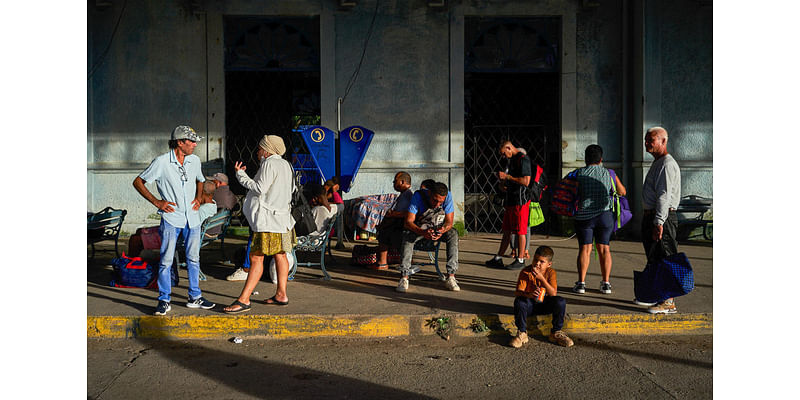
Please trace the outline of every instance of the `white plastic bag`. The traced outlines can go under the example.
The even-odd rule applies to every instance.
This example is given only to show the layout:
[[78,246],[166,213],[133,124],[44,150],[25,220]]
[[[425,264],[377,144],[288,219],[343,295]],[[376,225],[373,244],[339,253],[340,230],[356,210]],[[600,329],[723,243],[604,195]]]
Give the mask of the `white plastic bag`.
[[[275,258],[273,257],[272,256],[270,263],[269,271],[271,280],[273,284],[277,284],[277,278]],[[294,257],[293,259],[292,253],[286,253],[286,257],[288,261],[289,268],[291,271],[291,268],[294,262]]]

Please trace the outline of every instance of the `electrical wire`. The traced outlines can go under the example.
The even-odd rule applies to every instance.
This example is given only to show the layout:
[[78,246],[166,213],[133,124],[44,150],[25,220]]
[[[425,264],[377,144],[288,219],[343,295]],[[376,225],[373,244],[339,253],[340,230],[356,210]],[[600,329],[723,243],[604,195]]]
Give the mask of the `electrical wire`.
[[570,237],[563,239],[538,239],[535,241],[540,242],[553,242],[566,241],[571,239],[575,237],[576,235],[574,232]]
[[366,35],[360,60],[353,74],[349,80],[347,85],[343,96],[341,102],[343,104],[349,93],[356,81],[360,71],[373,30],[374,24],[377,14],[380,0],[376,0],[375,10],[374,11],[371,22]]
[[89,72],[87,80],[91,79],[91,78],[97,69],[103,62],[112,44],[118,29],[127,4],[127,0],[125,0],[123,4],[122,9],[112,32],[111,37],[107,46],[104,51]]

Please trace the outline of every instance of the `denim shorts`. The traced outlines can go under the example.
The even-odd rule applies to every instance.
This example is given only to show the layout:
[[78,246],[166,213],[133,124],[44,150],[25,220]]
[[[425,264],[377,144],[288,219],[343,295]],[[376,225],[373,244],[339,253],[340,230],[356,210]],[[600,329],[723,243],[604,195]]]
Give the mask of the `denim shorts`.
[[580,245],[592,244],[593,237],[596,244],[609,244],[610,238],[613,230],[614,220],[611,210],[603,212],[599,215],[587,220],[575,220],[575,230]]

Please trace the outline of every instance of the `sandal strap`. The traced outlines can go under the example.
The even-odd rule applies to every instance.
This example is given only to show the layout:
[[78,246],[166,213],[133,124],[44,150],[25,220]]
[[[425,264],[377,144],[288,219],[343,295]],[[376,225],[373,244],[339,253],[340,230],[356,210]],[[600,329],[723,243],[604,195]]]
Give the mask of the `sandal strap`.
[[243,309],[249,308],[252,307],[248,304],[245,304],[241,302],[237,300],[234,301],[229,307],[237,305],[240,306],[240,310]]

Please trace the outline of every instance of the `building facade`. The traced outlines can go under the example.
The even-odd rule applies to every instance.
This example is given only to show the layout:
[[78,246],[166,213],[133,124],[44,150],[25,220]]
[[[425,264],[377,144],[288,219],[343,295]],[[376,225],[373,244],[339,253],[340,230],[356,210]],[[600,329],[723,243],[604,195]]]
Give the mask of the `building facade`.
[[156,156],[166,151],[170,131],[179,124],[190,124],[205,138],[194,152],[203,160],[206,173],[224,171],[231,175],[234,160],[253,164],[257,139],[267,132],[282,135],[295,162],[307,152],[296,131],[307,125],[322,125],[333,130],[359,124],[376,133],[351,190],[343,198],[392,192],[392,177],[398,169],[410,172],[414,186],[427,177],[448,184],[454,196],[457,218],[470,231],[497,232],[499,224],[492,173],[500,168],[497,147],[507,138],[528,151],[534,161],[544,165],[551,184],[570,170],[583,165],[583,149],[594,142],[603,146],[605,165],[615,169],[627,187],[635,215],[640,208],[640,187],[652,159],[643,148],[645,128],[660,125],[670,132],[669,150],[682,167],[682,193],[713,197],[712,1],[700,0],[653,1],[599,0],[490,0],[434,1],[422,0],[124,1],[88,2],[88,57],[87,208],[92,212],[107,206],[128,209],[125,231],[157,222],[156,210],[136,193],[130,182]]

